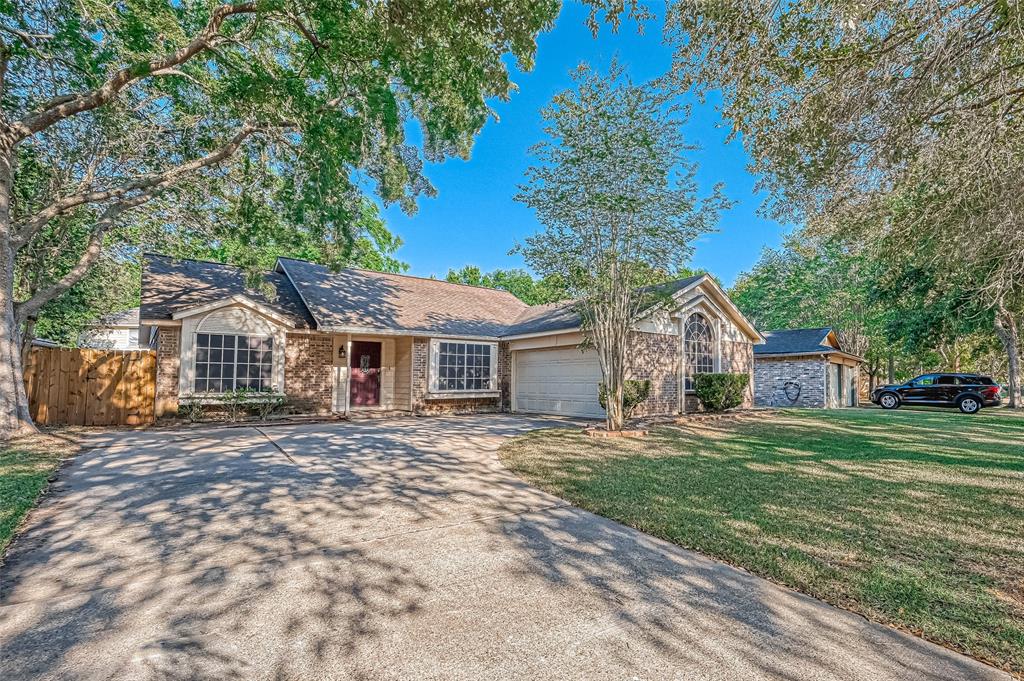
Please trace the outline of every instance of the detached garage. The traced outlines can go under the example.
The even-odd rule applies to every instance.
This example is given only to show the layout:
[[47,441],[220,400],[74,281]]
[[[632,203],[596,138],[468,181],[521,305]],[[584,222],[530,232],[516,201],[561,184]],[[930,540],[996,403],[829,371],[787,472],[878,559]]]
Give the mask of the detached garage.
[[519,412],[551,414],[577,417],[604,418],[605,413],[598,400],[597,389],[602,377],[599,361],[595,352],[591,350],[584,352],[575,347],[547,349],[521,350],[514,353],[515,410]]
[[755,369],[755,402],[757,406],[784,407],[840,408],[858,405],[859,370],[864,359],[843,350],[835,331],[829,327],[820,328],[776,330],[764,333],[766,343],[754,347]]

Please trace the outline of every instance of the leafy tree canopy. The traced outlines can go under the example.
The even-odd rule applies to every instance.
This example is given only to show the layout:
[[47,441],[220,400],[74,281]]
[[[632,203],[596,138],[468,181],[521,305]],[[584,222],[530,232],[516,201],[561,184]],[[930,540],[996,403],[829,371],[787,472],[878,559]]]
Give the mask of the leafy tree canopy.
[[675,92],[658,83],[634,83],[620,64],[614,62],[606,75],[583,65],[573,73],[574,88],[558,93],[542,113],[547,138],[531,148],[536,160],[516,198],[534,209],[544,229],[516,248],[535,272],[561,281],[582,313],[587,340],[596,349],[608,393],[607,426],[611,431],[623,428],[624,366],[632,325],[645,300],[646,286],[677,277],[692,253],[692,240],[713,228],[720,210],[728,204],[717,185],[707,197],[699,196],[694,178],[696,167],[686,156],[693,148],[684,141],[680,130],[686,112],[674,104]]
[[[551,27],[560,7],[559,0],[352,0],[148,1],[0,0],[0,429],[0,438],[28,427],[27,404],[20,378],[20,330],[45,305],[86,277],[110,246],[133,244],[123,233],[142,207],[144,230],[206,239],[213,248],[232,249],[232,241],[304,243],[330,264],[350,263],[360,249],[383,243],[383,265],[390,268],[389,237],[367,225],[367,194],[414,211],[417,198],[435,193],[423,172],[424,161],[468,156],[474,137],[492,114],[489,101],[508,98],[514,90],[509,67],[531,68],[539,32]],[[76,257],[64,271],[54,269],[37,280],[18,271],[22,251],[49,231],[71,229],[77,236],[79,224],[89,226]],[[622,14],[643,15],[635,2],[595,0],[590,21],[596,27],[599,16],[615,25]],[[273,232],[282,228],[303,233],[294,239]],[[418,127],[418,147],[408,139],[412,127]],[[251,221],[222,220],[235,213]],[[232,240],[231,229],[245,236]]]
[[1024,195],[1017,180],[1024,172],[1024,39],[1024,10],[1020,3],[953,0],[947,2],[810,0],[781,3],[765,0],[731,3],[678,1],[670,12],[669,35],[675,50],[673,74],[682,86],[721,94],[723,114],[744,143],[770,197],[766,207],[771,214],[805,223],[812,234],[841,239],[881,254],[898,273],[902,259],[914,256],[943,290],[969,287],[994,317],[994,330],[1002,340],[1010,368],[1011,404],[1021,404],[1019,359],[1024,323]]
[[446,276],[447,281],[507,291],[529,305],[537,305],[555,302],[566,298],[566,292],[556,277],[549,277],[542,279],[536,279],[524,269],[497,269],[484,274],[477,266],[468,265],[458,270],[449,270]]

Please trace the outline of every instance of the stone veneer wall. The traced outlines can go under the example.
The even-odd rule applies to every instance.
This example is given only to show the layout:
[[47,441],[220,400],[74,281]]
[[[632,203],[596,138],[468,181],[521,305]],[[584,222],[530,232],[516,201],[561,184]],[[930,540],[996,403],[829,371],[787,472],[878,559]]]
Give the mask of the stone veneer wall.
[[756,382],[754,368],[753,346],[750,342],[722,340],[721,347],[722,356],[721,361],[722,371],[730,373],[746,373],[750,377],[744,393],[744,399],[741,408],[751,408],[754,404],[754,392]]
[[[760,358],[755,360],[754,369],[755,402],[756,406],[779,407],[811,407],[820,408],[826,406],[826,360],[819,358],[776,359]],[[792,401],[786,396],[784,388],[786,382],[794,382],[800,385],[800,393],[797,401]]]
[[333,342],[331,336],[316,334],[288,334],[286,339],[285,358],[285,384],[284,391],[291,405],[300,410],[321,413],[330,412],[332,408],[333,386]]
[[155,414],[157,418],[176,416],[178,408],[180,364],[180,344],[181,331],[180,327],[159,327],[156,340],[156,381]]
[[673,414],[678,411],[680,356],[680,344],[678,336],[661,334],[636,332],[632,335],[630,345],[630,359],[626,373],[627,380],[640,380],[649,379],[651,383],[651,393],[647,400],[636,408],[632,413],[632,417]]
[[415,338],[413,342],[412,355],[412,408],[415,414],[451,414],[490,413],[508,410],[506,403],[510,404],[510,354],[507,343],[500,343],[497,361],[499,397],[474,398],[449,398],[441,399],[428,397],[429,384],[428,380],[429,362],[429,338]]

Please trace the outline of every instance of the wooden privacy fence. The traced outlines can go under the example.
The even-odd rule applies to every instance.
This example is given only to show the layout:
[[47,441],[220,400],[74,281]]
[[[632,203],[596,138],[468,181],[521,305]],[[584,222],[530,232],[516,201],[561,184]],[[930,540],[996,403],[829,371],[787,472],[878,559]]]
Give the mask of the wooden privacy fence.
[[139,425],[153,422],[156,385],[156,360],[154,351],[119,351],[33,347],[29,355],[25,369],[25,379],[31,414],[36,423],[42,425],[76,425],[95,426],[118,425]]

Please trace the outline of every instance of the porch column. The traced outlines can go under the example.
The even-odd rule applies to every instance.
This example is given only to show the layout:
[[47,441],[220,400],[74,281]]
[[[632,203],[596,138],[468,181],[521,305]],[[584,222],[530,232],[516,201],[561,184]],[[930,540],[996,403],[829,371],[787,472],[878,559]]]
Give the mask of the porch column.
[[351,333],[347,333],[345,340],[346,360],[344,388],[344,400],[345,408],[344,413],[346,417],[350,415],[351,389],[350,391],[351,371]]

